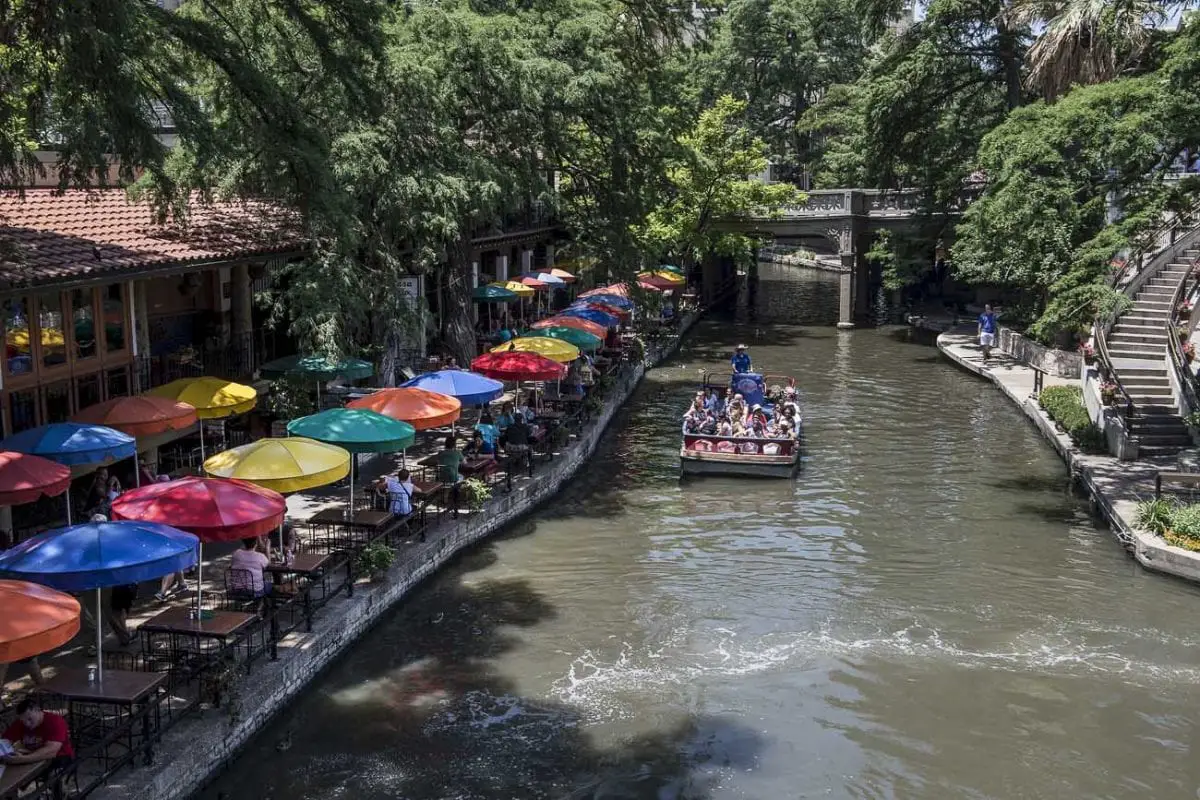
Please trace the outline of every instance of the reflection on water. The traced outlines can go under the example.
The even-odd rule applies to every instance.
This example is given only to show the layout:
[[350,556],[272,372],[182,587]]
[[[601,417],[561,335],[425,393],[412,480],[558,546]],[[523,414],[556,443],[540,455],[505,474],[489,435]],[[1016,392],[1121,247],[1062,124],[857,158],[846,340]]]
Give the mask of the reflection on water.
[[[596,461],[552,504],[429,582],[332,669],[206,793],[231,800],[353,798],[941,798],[1195,798],[1200,769],[1193,753],[1200,668],[1196,663],[1195,588],[1139,571],[1071,493],[1060,460],[997,391],[947,365],[902,329],[836,331],[837,277],[763,265],[755,309],[704,321],[677,360],[651,374],[619,418]],[[797,375],[806,403],[807,444],[804,468],[795,481],[678,480],[677,418],[700,371],[722,367],[736,339],[747,342],[758,368]]]

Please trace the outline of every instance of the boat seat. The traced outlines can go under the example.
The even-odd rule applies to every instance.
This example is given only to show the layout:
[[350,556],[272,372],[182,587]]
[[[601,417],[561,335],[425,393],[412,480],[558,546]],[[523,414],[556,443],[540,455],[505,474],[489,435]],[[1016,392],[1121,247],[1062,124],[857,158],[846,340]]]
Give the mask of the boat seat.
[[780,445],[777,443],[768,443],[763,445],[762,452],[766,455],[778,455],[780,451]]
[[736,445],[732,442],[728,441],[722,441],[717,443],[717,452],[726,453],[735,453],[737,449]]
[[740,450],[744,454],[756,454],[760,451],[758,445],[752,442],[745,442],[741,444]]
[[692,445],[692,449],[698,451],[703,451],[708,452],[712,450],[712,441],[702,439],[700,440],[696,440]]

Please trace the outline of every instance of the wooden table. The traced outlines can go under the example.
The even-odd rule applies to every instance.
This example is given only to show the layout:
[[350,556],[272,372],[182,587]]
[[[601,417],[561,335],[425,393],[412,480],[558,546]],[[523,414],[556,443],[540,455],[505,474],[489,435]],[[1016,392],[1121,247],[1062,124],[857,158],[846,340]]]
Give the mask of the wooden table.
[[[89,682],[87,671],[81,668],[68,668],[58,672],[39,688],[38,692],[64,697],[68,702],[68,713],[72,721],[72,730],[81,734],[88,716],[78,706],[99,706],[114,707],[117,711],[114,720],[107,710],[100,715],[100,739],[108,745],[123,744],[127,749],[123,755],[111,759],[105,746],[106,761],[114,768],[133,759],[139,749],[143,749],[146,765],[153,760],[153,743],[160,730],[160,690],[167,685],[168,675],[163,672],[148,672],[108,669],[94,682]],[[135,739],[135,725],[140,722],[141,745]],[[116,727],[109,730],[115,721]]]
[[[142,633],[143,651],[148,658],[156,657],[155,645],[160,636],[167,640],[166,650],[173,669],[177,668],[182,655],[214,656],[222,653],[244,636],[249,628],[260,618],[255,614],[231,611],[204,611],[200,619],[190,619],[188,607],[173,607],[165,610],[142,623],[139,629]],[[202,642],[212,642],[216,645],[206,651]],[[190,649],[181,645],[190,641],[195,646]],[[247,665],[253,655],[248,647]]]
[[412,499],[415,507],[419,505],[421,517],[421,535],[423,540],[427,518],[427,508],[429,503],[441,496],[445,489],[446,484],[435,481],[413,481],[414,489],[414,495]]
[[495,458],[478,458],[463,461],[460,465],[459,471],[465,478],[476,477],[486,479],[487,476],[498,469],[498,465]]
[[0,777],[0,798],[17,798],[17,793],[42,775],[49,768],[50,760],[26,764],[5,765],[3,773]]
[[[360,510],[348,515],[343,509],[325,509],[309,519],[309,524],[314,527],[324,527],[329,531],[328,538],[336,550],[355,550],[368,545],[377,537],[383,533],[388,524],[394,520],[394,516],[388,511]],[[339,535],[338,530],[345,532]]]

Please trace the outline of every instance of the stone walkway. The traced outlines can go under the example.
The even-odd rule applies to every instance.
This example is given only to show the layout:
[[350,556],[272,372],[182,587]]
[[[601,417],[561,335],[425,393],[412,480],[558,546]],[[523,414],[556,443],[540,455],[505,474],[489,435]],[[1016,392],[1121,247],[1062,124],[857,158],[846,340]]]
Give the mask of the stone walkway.
[[[975,326],[956,328],[940,335],[937,341],[938,348],[949,359],[964,369],[992,381],[1028,416],[1064,459],[1072,473],[1088,491],[1118,539],[1145,568],[1200,582],[1200,554],[1167,545],[1162,539],[1136,527],[1136,504],[1153,496],[1155,475],[1159,469],[1176,469],[1176,459],[1122,461],[1110,456],[1084,454],[1073,446],[1068,436],[1059,432],[1033,396],[1035,370],[1005,353],[993,350],[991,359],[985,363],[975,335]],[[1068,385],[1073,381],[1047,375],[1045,385]]]

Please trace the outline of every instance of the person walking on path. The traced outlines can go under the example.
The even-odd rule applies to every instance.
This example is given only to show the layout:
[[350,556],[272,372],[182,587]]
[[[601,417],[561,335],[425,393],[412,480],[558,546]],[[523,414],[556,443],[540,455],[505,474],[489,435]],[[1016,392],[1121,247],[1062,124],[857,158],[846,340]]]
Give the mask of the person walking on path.
[[989,361],[991,349],[996,345],[997,321],[996,316],[990,304],[986,304],[983,312],[978,319],[978,331],[979,341],[983,354],[984,362]]

